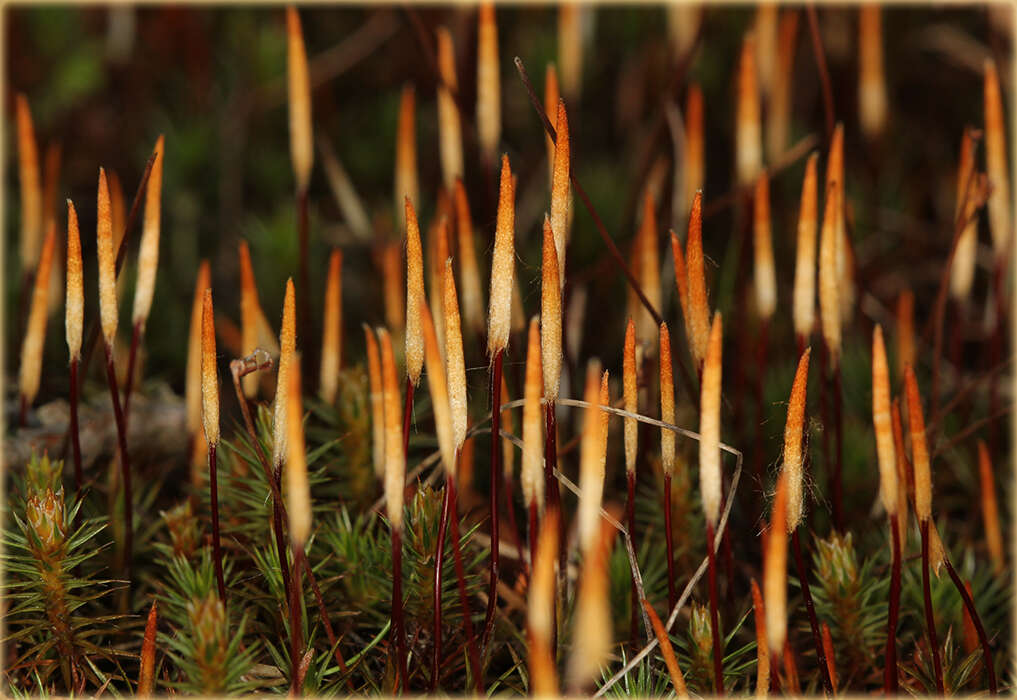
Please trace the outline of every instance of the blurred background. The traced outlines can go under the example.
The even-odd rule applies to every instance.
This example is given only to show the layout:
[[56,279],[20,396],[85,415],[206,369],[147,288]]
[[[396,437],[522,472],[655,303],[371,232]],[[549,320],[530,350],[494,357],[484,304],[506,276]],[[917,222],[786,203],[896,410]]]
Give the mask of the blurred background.
[[[823,175],[832,121],[844,123],[847,208],[858,297],[845,326],[843,352],[845,513],[872,514],[877,478],[871,416],[871,332],[875,322],[887,329],[892,360],[897,360],[897,306],[903,292],[913,291],[919,381],[927,392],[931,365],[930,319],[953,236],[959,155],[964,128],[984,128],[983,71],[988,58],[998,66],[1006,120],[1013,118],[1012,11],[1007,5],[881,7],[881,41],[887,110],[878,130],[865,129],[860,114],[860,7],[816,6],[814,28],[805,8],[780,8],[779,17],[798,16],[792,40],[765,50],[758,6],[498,6],[502,130],[499,144],[516,174],[516,268],[524,318],[540,312],[541,217],[549,207],[546,136],[512,60],[519,56],[542,100],[546,65],[556,62],[569,117],[574,172],[624,257],[629,259],[647,190],[655,195],[663,316],[671,326],[677,364],[687,359],[667,230],[685,240],[688,202],[678,184],[683,173],[672,117],[685,113],[690,85],[702,88],[705,127],[704,240],[711,306],[724,314],[724,439],[747,450],[757,431],[769,443],[749,494],[755,507],[733,515],[732,531],[754,536],[733,545],[743,561],[755,557],[756,508],[777,463],[788,394],[797,359],[790,310],[800,193],[807,156],[817,150]],[[44,171],[54,173],[46,214],[56,217],[62,269],[67,197],[79,214],[85,269],[86,327],[98,317],[95,232],[97,168],[116,175],[128,209],[158,135],[165,134],[161,248],[155,298],[145,337],[139,393],[172,402],[181,426],[188,334],[197,268],[203,258],[211,262],[222,379],[233,356],[240,318],[239,241],[248,241],[263,312],[277,330],[286,278],[298,275],[298,235],[288,127],[286,21],[283,7],[118,6],[6,8],[4,310],[10,408],[26,306],[18,241],[21,221],[14,109],[16,93],[28,97]],[[485,298],[495,219],[495,177],[482,165],[476,127],[476,7],[368,6],[300,8],[311,77],[316,156],[309,190],[311,337],[297,339],[301,349],[318,346],[328,254],[334,246],[343,250],[344,365],[364,363],[362,324],[385,325],[380,248],[401,241],[393,175],[400,93],[407,84],[415,89],[420,228],[427,232],[442,181],[436,108],[435,31],[448,26],[455,47],[466,177]],[[1008,471],[1009,367],[986,351],[997,325],[991,281],[995,261],[986,213],[979,216],[975,278],[969,297],[948,315],[943,403],[979,383],[938,425],[936,507],[947,543],[982,542],[982,520],[971,507],[979,490],[975,438],[991,443],[1006,524],[1012,480]],[[755,372],[756,317],[751,302],[750,191],[737,187],[734,152],[737,67],[746,33],[756,35],[761,67],[781,51],[790,57],[790,120],[776,146],[767,133],[770,106],[764,101],[764,162],[771,170],[770,195],[778,293],[766,371]],[[619,385],[622,345],[630,302],[625,279],[576,196],[566,284],[567,320],[584,319],[568,340],[563,396],[579,397],[583,364],[596,355]],[[52,302],[37,406],[66,401],[68,383],[62,295]],[[471,414],[475,420],[487,410],[487,360],[480,336],[465,338]],[[132,228],[120,293],[120,343],[128,344],[140,225]],[[525,337],[516,332],[506,355],[506,377],[511,398],[520,397]],[[816,531],[824,531],[830,515],[824,469],[816,469],[809,487]],[[694,397],[676,365],[678,424],[695,428]],[[99,363],[93,361],[84,399],[109,411]],[[886,543],[881,519],[861,517],[856,524],[873,552]],[[355,193],[340,205],[325,154],[335,157]],[[613,438],[609,493],[623,493],[619,439]],[[421,409],[412,447],[432,446],[427,409]],[[761,375],[760,414],[738,402]],[[223,392],[224,429],[240,413],[228,387]],[[812,415],[808,430],[815,456],[825,427]],[[178,462],[187,459],[180,427],[169,435]],[[679,460],[695,465],[695,443],[679,441]],[[1003,395],[1003,415],[992,415],[987,385]],[[146,463],[160,478],[171,472],[160,455]],[[992,627],[1004,631],[1006,606],[996,606]],[[619,597],[628,595],[623,561],[620,557]],[[819,396],[818,361],[809,401]],[[567,36],[577,37],[577,52],[569,53]],[[984,145],[975,161],[984,170]],[[486,481],[481,457],[478,487]]]
[[[6,14],[6,115],[12,115],[15,92],[28,96],[42,160],[49,146],[60,148],[58,229],[65,224],[64,198],[72,197],[79,213],[86,264],[86,320],[96,317],[94,242],[96,176],[99,165],[118,175],[128,206],[157,135],[166,134],[162,240],[156,296],[146,338],[146,378],[162,378],[182,393],[186,334],[198,260],[210,259],[218,312],[239,322],[237,241],[248,239],[265,314],[277,325],[285,279],[297,271],[297,238],[287,125],[285,17],[281,8],[125,7],[11,7]],[[838,119],[845,123],[849,195],[856,220],[854,234],[860,285],[888,308],[905,282],[917,292],[919,321],[924,320],[949,242],[956,165],[962,128],[981,121],[981,67],[986,56],[1000,64],[1006,105],[1010,105],[1010,8],[974,5],[962,8],[891,7],[882,12],[889,111],[885,137],[878,145],[862,137],[858,123],[858,8],[822,6],[817,13]],[[670,13],[665,7],[587,7],[581,12],[582,60],[579,93],[567,96],[576,172],[612,236],[626,255],[637,224],[639,196],[655,160],[673,155],[666,129],[659,131],[663,103],[684,107],[687,83],[697,82],[704,92],[706,139],[705,202],[719,199],[733,188],[734,83],[741,39],[757,20],[755,7],[706,7],[702,12]],[[373,6],[301,9],[312,76],[314,122],[349,175],[378,240],[394,237],[393,186],[394,146],[400,90],[407,82],[416,87],[421,221],[430,220],[440,179],[434,73],[420,41],[442,23],[452,30],[462,103],[476,104],[476,12],[472,6],[438,9]],[[529,6],[498,8],[503,117],[502,145],[518,175],[517,258],[526,315],[539,311],[539,221],[548,204],[545,146],[541,127],[511,61],[518,54],[542,96],[545,64],[559,57],[557,8]],[[375,242],[354,235],[334,198],[318,152],[311,184],[312,308],[319,319],[328,248],[342,245],[348,357],[361,357],[360,322],[383,323],[380,277],[372,255]],[[589,284],[588,308],[618,309],[617,334],[585,334],[583,353],[620,358],[624,281],[612,270],[588,214],[576,200],[570,271]],[[805,14],[800,12],[794,52],[790,147],[813,133],[825,145],[821,86]],[[799,158],[771,184],[781,303],[789,298],[795,221],[805,158]],[[9,330],[18,317],[18,191],[13,119],[6,130],[5,301]],[[473,115],[463,115],[467,185],[481,250],[493,236],[493,211],[479,163]],[[720,307],[730,302],[729,243],[735,232],[735,208],[725,207],[706,221],[706,251],[721,271]],[[127,333],[139,231],[133,231],[121,295],[122,333]],[[64,367],[66,348],[54,321],[47,339],[47,367]],[[67,392],[64,372],[46,372],[39,402]],[[670,200],[657,211],[662,230],[672,224],[683,238],[685,222],[672,220]],[[677,65],[676,41],[697,42],[687,69]],[[677,313],[671,274],[665,273],[666,317]],[[16,367],[18,344],[8,344],[8,371]],[[604,319],[588,318],[590,331]]]

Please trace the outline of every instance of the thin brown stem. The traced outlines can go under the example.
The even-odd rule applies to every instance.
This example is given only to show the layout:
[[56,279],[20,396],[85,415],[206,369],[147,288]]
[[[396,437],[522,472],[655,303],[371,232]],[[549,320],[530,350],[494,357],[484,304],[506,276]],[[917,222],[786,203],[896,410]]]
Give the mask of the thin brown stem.
[[[464,626],[468,656],[474,678],[476,693],[479,697],[484,696],[483,680],[480,662],[480,657],[475,639],[465,581],[465,573],[461,553],[459,522],[457,503],[457,493],[454,479],[450,479],[446,486],[448,490],[451,542],[456,573]],[[458,452],[455,460],[458,461]]]
[[827,696],[833,697],[834,692],[820,629],[808,580],[808,573],[802,553],[797,528],[792,533],[791,538],[796,567],[808,618],[817,653],[817,657],[822,683]]
[[208,448],[208,461],[209,473],[212,529],[213,549],[213,554],[217,584],[220,598],[225,606],[227,600],[223,574],[220,533],[217,476],[216,443],[209,443]]
[[409,692],[408,685],[408,675],[406,661],[406,647],[402,590],[402,534],[401,529],[394,529],[391,534],[393,571],[392,598],[392,629],[395,636],[395,643],[397,658],[397,666],[401,691],[404,695]]
[[671,474],[664,474],[664,485],[663,502],[667,565],[668,583],[668,610],[673,609],[677,598],[675,583],[672,516],[671,497],[672,478]]
[[948,441],[937,446],[931,457],[933,458],[949,450],[972,435],[987,425],[992,426],[998,418],[1002,417],[1014,410],[1012,406],[1008,405],[989,415],[981,419],[968,424],[966,428],[956,434]]
[[827,140],[831,140],[834,129],[834,103],[830,77],[820,34],[816,12],[813,4],[809,4],[806,9],[808,17],[812,46],[821,82]]
[[897,663],[896,638],[899,614],[901,587],[901,546],[898,516],[894,514],[889,517],[891,533],[893,559],[892,563],[889,608],[886,645],[885,650],[884,691],[885,695],[897,695],[899,690]]
[[930,579],[929,541],[929,518],[921,520],[922,558],[922,572],[924,607],[928,636],[933,663],[937,692],[940,696],[945,695],[943,672],[935,624],[935,619],[932,605]]
[[294,569],[293,567],[294,584],[289,591],[289,606],[291,634],[291,695],[298,696],[302,693],[303,678],[300,669],[300,661],[303,651],[302,617],[298,593],[300,586],[301,566],[303,562],[303,553],[301,547],[293,547]]
[[983,663],[988,675],[988,679],[990,694],[994,696],[998,693],[997,683],[991,647],[981,619],[978,613],[973,600],[951,563],[948,557],[944,557],[944,564],[950,577],[961,596],[973,623],[982,648],[983,656]]
[[[569,170],[571,184],[591,216],[598,231],[608,248],[617,265],[623,272],[629,284],[644,306],[654,319],[655,323],[659,325],[662,321],[662,317],[643,292],[634,276],[594,208],[585,191],[575,177],[574,155],[572,159],[573,166]],[[557,143],[557,134],[555,128],[551,123],[544,108],[533,87],[521,59],[517,56],[514,60],[517,70],[528,93],[531,103],[541,120],[545,130],[553,142]]]
[[241,388],[241,378],[254,371],[266,370],[272,367],[272,360],[267,355],[264,362],[259,364],[257,360],[257,352],[248,357],[233,360],[229,365],[237,398],[248,434],[265,472],[265,477],[270,489],[273,501],[273,527],[284,589],[290,595],[290,576],[283,531],[283,508],[278,480],[271,467],[258,438],[248,403]]
[[450,503],[448,483],[452,478],[447,474],[446,488],[444,490],[443,502],[438,529],[438,535],[435,552],[435,560],[433,578],[433,643],[432,666],[430,689],[432,693],[437,689],[439,677],[439,662],[441,649],[442,631],[442,582],[445,539]]
[[708,556],[708,575],[711,623],[711,632],[713,640],[714,693],[719,696],[724,694],[723,665],[723,648],[720,631],[718,608],[718,594],[714,529],[711,523],[707,522],[706,529]]
[[125,421],[129,422],[130,410],[130,401],[132,393],[136,362],[136,356],[143,332],[141,322],[139,321],[133,325],[132,337],[128,360],[128,365],[123,396],[123,409]]
[[355,691],[351,679],[348,675],[349,670],[344,661],[337,643],[337,638],[330,622],[321,592],[311,566],[307,564],[306,571],[317,605],[319,609],[322,622],[329,642],[330,648],[334,649],[334,657],[340,670],[346,676],[346,684],[351,693]]
[[104,344],[105,351],[107,380],[113,404],[118,440],[123,487],[124,506],[124,574],[130,586],[133,540],[133,504],[131,482],[131,472],[127,448],[126,428],[120,403],[112,349],[109,344]]
[[78,418],[78,357],[73,357],[70,361],[70,435],[73,457],[76,495],[80,496],[83,483],[83,475],[81,451]]
[[501,392],[503,361],[503,350],[498,350],[494,355],[491,373],[490,395],[492,407],[491,438],[490,497],[491,536],[489,579],[489,595],[481,646],[487,651],[494,624],[494,614],[497,607],[497,588],[500,576],[499,568],[500,562],[499,546],[500,532],[498,493],[503,477],[501,466],[500,417]]
[[[635,547],[635,522],[634,509],[636,476],[635,469],[627,471],[627,486],[626,521],[633,547]],[[638,612],[639,598],[634,575],[631,580],[631,607],[632,605],[630,624],[630,643],[634,649],[638,643],[639,610]],[[669,610],[674,606],[669,603]]]
[[[550,508],[558,514],[559,548],[559,594],[563,589],[561,582],[566,570],[565,533],[562,514],[562,506],[559,483],[554,473],[557,468],[557,450],[556,441],[557,435],[555,407],[554,402],[547,402],[545,406],[545,422],[546,426],[544,470],[545,474],[545,492]],[[552,635],[550,651],[552,658],[557,658],[557,610],[555,609],[555,623],[552,629]]]
[[[280,493],[281,470],[273,471],[257,437],[248,402],[243,394],[240,380],[249,373],[266,370],[272,367],[271,357],[266,354],[264,360],[259,363],[258,356],[261,351],[256,352],[241,359],[235,359],[230,364],[234,387],[244,420],[246,429],[265,472],[265,477],[270,489],[273,501],[273,527],[284,590],[288,598],[292,595],[291,582],[283,530],[283,520],[287,517]],[[347,675],[348,669],[342,656],[315,576],[311,567],[307,565],[306,570],[316,600],[323,626],[341,672]],[[346,684],[350,691],[354,690],[352,680],[347,676]]]

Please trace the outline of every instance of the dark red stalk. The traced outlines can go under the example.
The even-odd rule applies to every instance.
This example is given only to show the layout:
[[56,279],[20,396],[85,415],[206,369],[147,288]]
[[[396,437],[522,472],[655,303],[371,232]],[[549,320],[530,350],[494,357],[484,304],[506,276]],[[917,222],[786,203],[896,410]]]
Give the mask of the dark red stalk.
[[430,686],[430,692],[434,693],[438,685],[442,632],[442,581],[445,540],[450,504],[448,482],[452,479],[447,475],[446,487],[444,491],[443,504],[441,512],[435,554],[435,561],[433,579],[434,586],[433,593],[433,643],[432,670]]
[[126,421],[129,421],[130,398],[132,393],[137,351],[141,340],[142,334],[141,321],[134,323],[128,361],[128,366],[124,390],[123,403],[123,410]]
[[792,547],[803,597],[817,654],[817,660],[824,689],[828,697],[833,697],[834,693],[821,633],[808,580],[808,574],[802,553],[797,528],[791,534]]
[[403,429],[403,449],[404,455],[408,453],[409,433],[410,429],[414,398],[415,387],[409,376],[407,376],[406,385],[406,392],[404,408]]
[[[635,549],[635,525],[634,508],[636,475],[634,469],[627,471],[627,490],[626,513],[626,521],[629,532],[629,536]],[[636,648],[638,641],[639,611],[638,612],[639,599],[634,575],[631,581],[631,602],[630,641],[631,647]]]
[[[337,639],[328,617],[323,598],[320,591],[316,578],[313,573],[312,568],[308,565],[306,568],[309,582],[316,600],[329,643],[330,647],[334,649],[334,656],[340,669],[343,674],[348,674],[348,669],[337,645]],[[354,692],[352,681],[348,676],[345,681],[351,693]]]
[[724,695],[723,667],[722,663],[723,655],[722,641],[720,635],[718,608],[718,593],[716,568],[716,556],[714,545],[715,539],[713,525],[708,521],[706,525],[706,532],[708,556],[708,571],[711,619],[711,632],[713,640],[714,682],[714,690],[716,695]]
[[211,443],[208,447],[208,459],[210,486],[213,550],[216,578],[220,599],[226,604],[226,594],[222,566],[222,557],[220,539],[219,510],[217,483],[216,443]]
[[[545,410],[546,436],[545,441],[545,459],[544,463],[545,473],[546,494],[550,505],[559,515],[559,540],[560,576],[565,570],[564,526],[561,517],[562,511],[559,483],[553,472],[557,469],[557,453],[556,440],[557,436],[555,408],[553,403],[546,403]],[[552,644],[552,653],[555,646]]]
[[500,562],[499,549],[500,532],[498,495],[499,487],[503,479],[501,464],[500,426],[503,349],[495,352],[492,365],[490,390],[492,409],[490,487],[491,547],[489,597],[482,640],[482,647],[487,649],[493,629],[495,612],[497,605],[497,587],[499,580],[499,566]]
[[120,403],[111,345],[105,344],[106,370],[108,383],[112,399],[117,430],[124,495],[124,563],[125,577],[130,585],[131,571],[131,562],[133,542],[133,524],[131,474],[127,448],[126,428]]
[[302,620],[298,592],[300,586],[301,566],[303,562],[303,553],[301,548],[293,547],[294,563],[293,573],[294,583],[289,592],[289,607],[291,631],[291,694],[298,697],[302,692],[303,677],[300,671],[300,660],[303,653],[302,644]]
[[450,526],[454,561],[464,625],[464,629],[469,660],[474,678],[476,693],[480,698],[484,696],[483,680],[478,649],[476,645],[465,581],[465,574],[461,556],[459,521],[456,486],[453,480],[449,480],[446,487],[449,506]]
[[894,514],[889,517],[891,533],[893,557],[892,566],[886,648],[885,652],[884,691],[886,695],[896,695],[899,691],[896,644],[896,635],[898,623],[901,589],[901,551],[898,515]]
[[[565,531],[563,522],[559,484],[554,472],[557,467],[557,454],[556,439],[557,435],[555,409],[554,403],[548,402],[545,406],[545,457],[544,461],[545,477],[545,491],[548,507],[558,514],[559,546],[559,583],[558,590],[559,594],[563,589],[561,582],[566,570]],[[557,608],[553,611],[555,623],[553,627],[550,651],[552,658],[557,658]]]
[[273,527],[284,589],[288,596],[291,592],[289,569],[283,532],[283,510],[280,491],[281,470],[273,471],[258,439],[248,403],[242,391],[240,379],[253,371],[269,369],[272,365],[271,358],[259,366],[253,355],[248,358],[231,361],[230,366],[234,387],[247,431],[265,472],[265,477],[273,497]]
[[730,529],[723,532],[721,545],[723,550],[725,574],[727,578],[726,592],[726,597],[729,604],[734,604],[734,599],[735,579],[733,554],[732,545],[732,539]]
[[961,596],[970,617],[975,627],[983,651],[983,664],[987,670],[990,694],[994,696],[998,693],[997,682],[991,648],[984,627],[973,600],[951,563],[948,557],[945,557],[943,563],[950,577]]
[[[270,369],[273,364],[269,356],[262,364],[257,362],[257,352],[249,356],[231,361],[230,366],[235,390],[247,430],[265,472],[265,476],[271,492],[273,501],[273,527],[280,566],[283,587],[288,600],[292,592],[282,524],[286,516],[281,497],[281,468],[277,468],[274,473],[257,437],[247,401],[243,394],[240,379],[251,372]],[[306,570],[318,606],[321,619],[341,673],[347,673],[348,669],[336,643],[336,638],[332,627],[312,568],[308,566]],[[352,679],[346,678],[346,685],[353,692]]]
[[796,333],[796,339],[797,355],[799,358],[803,354],[806,347],[807,347],[808,340],[805,336]]
[[771,654],[770,659],[770,692],[775,695],[782,693],[782,687],[780,679],[781,665],[781,659],[777,658],[777,656]]
[[921,523],[922,553],[922,572],[924,607],[929,641],[934,669],[938,695],[945,695],[945,690],[942,665],[941,661],[931,597],[929,550],[929,521],[926,517]]
[[400,683],[400,693],[408,693],[408,675],[406,663],[406,652],[402,590],[402,534],[401,529],[394,529],[391,534],[393,570],[392,605],[392,628],[394,633],[397,658],[397,667]]
[[673,610],[677,599],[675,583],[673,543],[673,534],[671,512],[671,494],[672,478],[671,474],[664,474],[664,486],[663,503],[664,513],[668,582],[668,611]]
[[80,495],[83,482],[83,476],[81,452],[78,419],[78,357],[73,357],[70,362],[70,431],[74,465],[76,495]]

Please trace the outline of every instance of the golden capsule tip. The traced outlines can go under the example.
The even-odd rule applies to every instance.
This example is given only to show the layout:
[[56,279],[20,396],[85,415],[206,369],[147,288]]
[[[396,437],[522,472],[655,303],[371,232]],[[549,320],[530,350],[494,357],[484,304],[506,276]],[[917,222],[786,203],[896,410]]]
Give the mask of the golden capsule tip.
[[67,199],[67,240],[65,308],[65,330],[70,359],[79,359],[81,354],[84,306],[83,275],[80,235],[76,211],[72,201]]
[[785,529],[787,502],[787,483],[781,476],[778,480],[764,558],[764,592],[766,604],[765,616],[766,620],[767,638],[770,654],[779,656],[783,649],[787,632],[786,590],[787,586],[787,533]]
[[97,238],[101,325],[105,341],[108,347],[113,348],[118,322],[118,310],[115,263],[116,253],[113,248],[113,226],[110,194],[105,170],[100,167],[97,201]]
[[291,159],[298,192],[306,192],[309,184],[313,162],[313,153],[311,99],[310,83],[306,52],[300,19],[296,9],[289,5],[286,9],[288,42],[289,126],[290,134]]
[[905,367],[905,384],[908,408],[908,419],[911,437],[912,462],[914,471],[915,511],[920,522],[931,518],[932,485],[930,459],[926,438],[925,424],[920,395],[916,377],[911,364]]
[[873,421],[876,439],[878,463],[880,478],[880,492],[881,500],[888,516],[896,515],[898,506],[896,458],[892,435],[889,378],[884,340],[881,326],[877,324],[873,331],[872,354],[872,363]]
[[700,456],[700,483],[704,510],[707,522],[715,528],[719,517],[721,496],[720,431],[720,412],[722,357],[722,317],[719,311],[715,313],[710,330],[706,356],[703,368],[701,386],[700,436],[699,442]]
[[393,530],[398,531],[402,530],[403,512],[403,493],[405,477],[405,456],[402,445],[401,394],[398,384],[395,362],[390,335],[386,329],[378,328],[377,333],[380,349],[384,396],[385,438],[385,485],[386,511]]
[[312,512],[307,471],[306,453],[303,424],[303,412],[299,355],[298,354],[288,380],[287,397],[287,453],[285,470],[286,478],[287,514],[291,541],[295,549],[302,549],[310,534],[312,519]]
[[282,464],[287,454],[287,393],[296,350],[296,322],[294,289],[292,278],[288,278],[286,286],[284,299],[282,325],[280,336],[280,355],[277,373],[276,394],[274,406],[274,439],[273,460],[276,465]]
[[784,459],[782,473],[786,475],[787,491],[787,530],[792,533],[803,519],[803,468],[804,458],[802,444],[808,375],[811,348],[806,348],[799,361],[790,395],[784,439]]
[[507,347],[511,328],[511,307],[514,273],[514,238],[515,220],[514,187],[512,173],[507,155],[502,156],[499,196],[489,298],[488,331],[488,356],[493,359],[496,354]]
[[210,288],[206,288],[203,294],[201,330],[201,374],[202,420],[206,441],[210,447],[217,445],[220,437],[218,380],[216,360],[216,344],[212,292]]

